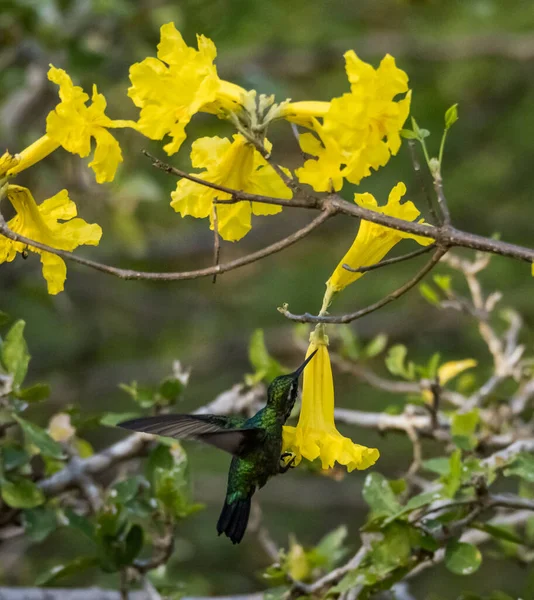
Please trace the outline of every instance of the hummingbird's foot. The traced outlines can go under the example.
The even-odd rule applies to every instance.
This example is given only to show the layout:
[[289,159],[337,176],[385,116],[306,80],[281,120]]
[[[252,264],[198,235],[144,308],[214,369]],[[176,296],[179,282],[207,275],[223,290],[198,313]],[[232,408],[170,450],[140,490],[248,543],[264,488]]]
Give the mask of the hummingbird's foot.
[[[281,461],[280,468],[280,473],[282,474],[287,472],[290,468],[294,468],[296,460],[296,455],[290,452],[286,452],[281,455],[280,460]],[[289,461],[285,462],[285,458],[291,457]]]

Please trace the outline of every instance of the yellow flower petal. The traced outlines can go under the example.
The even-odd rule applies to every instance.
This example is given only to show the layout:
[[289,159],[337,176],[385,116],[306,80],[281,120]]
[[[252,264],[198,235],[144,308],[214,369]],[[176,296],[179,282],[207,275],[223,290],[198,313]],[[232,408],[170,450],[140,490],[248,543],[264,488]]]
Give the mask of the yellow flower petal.
[[[288,103],[281,113],[287,119],[314,130],[320,139],[322,147],[310,153],[318,158],[308,160],[297,172],[300,181],[309,184],[317,191],[327,191],[333,188],[337,190],[341,188],[340,180],[345,179],[356,184],[389,161],[390,157],[398,152],[401,142],[400,131],[408,116],[411,96],[408,87],[408,79],[406,73],[396,67],[393,57],[386,55],[377,70],[360,59],[352,50],[345,54],[347,76],[351,87],[351,91],[326,103],[305,102],[301,103]],[[310,143],[308,138],[301,136],[301,147],[306,153],[305,145]],[[398,99],[398,94],[404,94],[404,98]]]
[[445,363],[438,368],[438,380],[441,385],[445,385],[449,381],[466,370],[476,367],[478,363],[473,359],[466,359],[458,361],[452,361]]
[[160,30],[161,40],[158,46],[158,58],[150,57],[130,67],[130,80],[132,84],[128,91],[129,96],[137,107],[141,109],[138,128],[144,135],[152,139],[160,140],[168,134],[173,140],[164,146],[165,151],[170,155],[178,151],[186,137],[185,128],[194,114],[202,110],[218,113],[222,110],[236,110],[244,90],[234,84],[220,80],[213,62],[216,56],[216,48],[212,41],[203,36],[197,36],[198,50],[188,47],[173,23],[166,23]]
[[[340,291],[361,277],[366,273],[353,273],[343,268],[343,264],[347,264],[354,269],[378,263],[395,245],[405,238],[412,239],[424,246],[433,243],[431,239],[402,232],[367,221],[361,220],[357,235],[351,247],[342,259],[327,282],[328,294]],[[413,221],[419,216],[420,212],[410,200],[401,204],[401,198],[406,192],[406,185],[400,181],[390,192],[387,204],[379,207],[376,200],[370,193],[355,194],[355,202],[363,208],[408,221]]]
[[[8,222],[8,227],[16,233],[55,248],[70,251],[83,244],[96,245],[100,242],[102,231],[99,225],[86,223],[82,218],[74,218],[77,213],[75,204],[69,199],[67,191],[63,190],[38,206],[27,188],[10,184],[7,189],[7,196],[18,214]],[[66,266],[62,258],[50,253],[4,238],[0,238],[0,263],[13,261],[16,254],[27,250],[40,254],[43,275],[48,284],[49,294],[56,294],[63,290],[66,277]]]
[[20,153],[16,155],[17,163],[7,171],[7,175],[10,176],[14,175],[26,169],[44,158],[59,147],[59,143],[51,138],[47,135],[45,135],[29,146]]
[[297,427],[283,426],[283,452],[292,452],[295,456],[295,465],[304,458],[311,461],[320,458],[323,469],[332,468],[336,462],[346,466],[349,472],[355,469],[366,469],[376,462],[379,457],[379,450],[352,443],[350,439],[343,436],[336,429],[334,419],[334,392],[333,379],[327,345],[328,340],[323,331],[324,326],[319,325],[310,337],[310,344],[306,355],[307,357],[317,349],[317,354],[304,371],[303,380],[302,405]]
[[[292,193],[272,168],[240,134],[233,136],[233,141],[217,137],[197,139],[192,146],[191,157],[194,167],[207,169],[195,175],[201,179],[237,190],[258,194],[288,199],[292,197]],[[230,199],[230,195],[187,180],[183,179],[178,182],[175,192],[171,193],[171,206],[183,216],[189,215],[198,218],[210,217],[211,226],[213,230],[213,203],[215,199],[221,200]],[[251,214],[265,215],[279,213],[282,207],[257,203],[239,202],[234,204],[224,205],[216,205],[219,235],[224,239],[230,241],[238,241],[251,229]]]
[[88,165],[94,170],[97,182],[101,183],[113,180],[118,165],[122,160],[119,144],[107,130],[109,128],[138,127],[134,122],[125,120],[113,120],[105,115],[106,101],[103,95],[99,93],[94,85],[90,106],[85,106],[90,97],[79,87],[74,86],[68,74],[63,70],[51,66],[48,75],[49,79],[59,86],[59,94],[61,101],[47,117],[47,135],[55,143],[62,146],[65,150],[83,157],[89,156],[91,149],[91,139],[95,140],[96,144],[94,160]]

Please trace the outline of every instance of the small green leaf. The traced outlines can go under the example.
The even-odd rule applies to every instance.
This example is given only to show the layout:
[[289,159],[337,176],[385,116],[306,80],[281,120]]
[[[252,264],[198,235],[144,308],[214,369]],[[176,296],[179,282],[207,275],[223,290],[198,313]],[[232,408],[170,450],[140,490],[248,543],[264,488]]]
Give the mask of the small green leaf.
[[96,534],[95,527],[94,523],[85,517],[76,513],[72,509],[68,508],[64,511],[70,527],[79,531],[92,542],[95,542],[96,538]]
[[423,140],[428,137],[429,137],[431,133],[428,129],[420,128],[419,131],[419,135],[421,140]]
[[458,105],[457,103],[453,105],[445,112],[445,128],[448,130],[458,119]]
[[249,345],[249,359],[257,374],[261,374],[261,379],[265,379],[267,382],[271,382],[274,378],[287,372],[277,361],[270,356],[266,347],[264,339],[264,333],[262,329],[258,329],[252,334]]
[[14,414],[14,417],[20,425],[25,435],[26,441],[36,446],[44,456],[60,460],[65,458],[62,447],[58,442],[54,441],[46,431],[40,427]]
[[534,484],[534,455],[524,452],[517,455],[504,472],[504,476],[516,476],[529,482]]
[[439,475],[447,475],[450,470],[450,461],[445,457],[440,457],[438,458],[434,458],[423,461],[423,466],[426,470],[430,471]]
[[492,525],[488,523],[473,523],[471,527],[487,533],[493,537],[502,540],[516,544],[521,545],[525,545],[526,542],[520,537],[510,530],[503,527]]
[[130,395],[136,403],[137,403],[143,408],[150,408],[157,402],[157,396],[154,390],[143,386],[139,386],[137,382],[133,381],[130,385],[120,384],[118,387]]
[[122,554],[120,562],[125,566],[131,564],[141,551],[143,546],[144,538],[144,533],[142,527],[135,523],[130,529],[126,537],[124,551]]
[[21,390],[16,393],[16,397],[26,402],[31,403],[35,403],[44,400],[49,397],[50,393],[50,386],[46,384],[39,383],[34,385],[27,388]]
[[418,139],[418,135],[413,131],[408,129],[401,129],[399,133],[402,138],[407,139]]
[[451,289],[451,275],[434,275],[433,278],[434,283],[442,290],[446,293],[449,293]]
[[445,564],[450,571],[459,575],[469,575],[473,573],[480,567],[482,560],[482,556],[478,548],[474,545],[454,540],[447,545],[445,555]]
[[179,399],[183,392],[185,388],[184,383],[179,379],[171,376],[164,379],[161,383],[159,388],[159,392],[161,396],[171,403],[175,403]]
[[419,286],[419,290],[423,298],[428,301],[431,305],[435,306],[439,306],[440,302],[440,299],[438,295],[430,285],[424,283]]
[[129,478],[114,485],[110,492],[110,496],[114,503],[126,504],[132,500],[137,494],[140,488],[143,484],[143,482],[147,485],[146,480],[140,476],[135,476]]
[[23,523],[26,535],[34,542],[43,542],[57,527],[57,518],[55,509],[47,507],[39,507],[23,511]]
[[461,453],[460,449],[456,449],[451,455],[449,459],[449,473],[442,478],[445,485],[444,491],[447,497],[453,498],[460,487],[461,483],[462,470]]
[[40,587],[50,585],[67,576],[77,574],[86,570],[89,568],[98,566],[99,562],[98,557],[93,556],[77,558],[70,562],[65,564],[55,566],[51,570],[44,573],[36,578],[35,585]]
[[368,475],[365,480],[362,494],[364,499],[369,506],[374,517],[394,515],[403,509],[395,497],[394,493],[385,477],[379,473],[374,472]]
[[371,340],[364,349],[363,354],[368,358],[372,358],[376,356],[382,352],[386,348],[388,340],[387,335],[381,333]]
[[7,472],[17,469],[31,460],[29,455],[19,443],[8,441],[3,444],[1,455],[3,462],[3,469]]
[[413,379],[415,374],[414,364],[410,362],[407,367],[405,363],[407,352],[406,346],[400,344],[391,347],[386,356],[385,361],[386,366],[392,375],[397,375],[409,380]]
[[10,480],[4,480],[0,486],[1,496],[5,503],[13,508],[33,508],[42,504],[46,501],[43,493],[36,484],[30,480],[23,477],[14,477]]
[[19,319],[11,328],[6,335],[2,345],[0,355],[1,361],[7,372],[13,375],[13,382],[15,386],[19,386],[23,382],[26,375],[30,358],[24,336],[25,321]]
[[104,413],[100,419],[100,423],[105,426],[115,426],[119,423],[128,420],[139,417],[139,412],[129,412],[119,413],[107,412],[109,413]]
[[480,417],[478,409],[473,410],[465,413],[455,413],[453,416],[451,426],[451,431],[453,442],[460,448],[466,450],[474,449],[477,445],[478,441],[475,432],[480,420]]

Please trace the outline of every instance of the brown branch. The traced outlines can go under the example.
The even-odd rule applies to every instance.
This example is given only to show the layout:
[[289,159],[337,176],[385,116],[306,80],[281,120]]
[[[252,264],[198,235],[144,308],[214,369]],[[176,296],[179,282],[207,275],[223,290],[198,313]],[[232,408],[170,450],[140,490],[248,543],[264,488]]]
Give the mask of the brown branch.
[[303,228],[273,244],[253,253],[230,262],[202,269],[192,271],[163,273],[139,271],[114,267],[83,258],[73,253],[57,249],[25,237],[12,231],[8,228],[2,215],[0,213],[0,233],[11,240],[22,243],[35,248],[49,252],[62,258],[126,280],[147,280],[166,281],[189,280],[219,274],[233,270],[254,262],[289,247],[309,234],[336,212],[327,207],[320,215]]
[[436,248],[436,244],[432,244],[418,249],[412,252],[396,257],[386,259],[372,265],[353,268],[346,264],[342,265],[345,270],[356,273],[363,273],[383,267],[409,260],[416,257],[427,253]]
[[438,224],[439,220],[434,205],[433,200],[429,192],[421,169],[421,165],[417,155],[416,145],[414,140],[408,140],[408,146],[412,163],[415,173],[423,194],[425,196],[431,217],[434,224]]
[[143,153],[152,160],[152,165],[157,168],[171,175],[178,177],[187,179],[198,184],[230,195],[233,198],[229,200],[216,200],[216,203],[223,204],[232,204],[237,202],[246,201],[277,205],[298,208],[321,208],[321,200],[318,198],[313,198],[313,202],[306,198],[295,198],[291,200],[287,200],[236,190],[219,184],[204,180],[194,175],[190,174],[164,162],[144,150]]
[[[218,222],[217,207],[214,205],[212,208],[213,219],[214,241],[214,247],[213,249],[214,253],[214,257],[213,262],[215,267],[219,265],[220,253],[220,239],[218,227]],[[216,272],[213,276],[212,281],[215,285],[217,278]]]
[[353,321],[371,313],[379,309],[402,296],[420,282],[428,272],[434,268],[441,258],[447,252],[447,248],[438,247],[432,258],[414,277],[402,286],[379,301],[365,308],[352,313],[339,316],[315,316],[308,313],[300,315],[292,314],[285,306],[278,309],[286,318],[294,321],[306,323],[347,323]]

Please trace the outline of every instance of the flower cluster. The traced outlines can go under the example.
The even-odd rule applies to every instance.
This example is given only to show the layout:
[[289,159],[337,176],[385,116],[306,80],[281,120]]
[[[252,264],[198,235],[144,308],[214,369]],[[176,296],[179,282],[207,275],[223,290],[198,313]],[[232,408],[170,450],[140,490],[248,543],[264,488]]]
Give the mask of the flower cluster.
[[[157,56],[146,58],[130,66],[128,96],[140,112],[137,121],[113,120],[106,115],[107,101],[94,85],[90,96],[73,83],[66,71],[51,66],[47,77],[59,87],[59,104],[47,115],[45,135],[15,156],[6,152],[0,159],[0,201],[4,195],[17,213],[6,225],[19,239],[0,238],[0,262],[8,262],[28,249],[40,255],[43,275],[51,295],[63,291],[67,268],[61,256],[30,244],[27,239],[51,249],[71,251],[81,245],[98,245],[102,234],[100,227],[78,218],[76,206],[65,189],[38,205],[29,190],[10,182],[15,176],[60,148],[84,158],[94,151],[90,166],[99,184],[113,181],[123,158],[120,145],[110,130],[128,128],[153,140],[166,140],[162,148],[170,157],[179,150],[187,136],[186,127],[197,113],[207,113],[230,122],[238,131],[232,138],[204,137],[193,141],[190,158],[193,167],[201,170],[193,176],[208,183],[207,187],[185,177],[179,180],[171,196],[171,207],[183,217],[208,218],[220,237],[231,242],[242,239],[252,228],[252,215],[273,215],[282,211],[282,206],[258,202],[239,201],[225,190],[233,190],[290,201],[292,192],[287,182],[308,184],[316,191],[340,191],[345,181],[356,184],[387,163],[400,150],[400,131],[409,114],[411,96],[406,73],[397,67],[393,57],[386,55],[377,69],[363,61],[352,50],[345,53],[345,67],[350,91],[329,101],[275,102],[274,97],[261,95],[220,78],[215,64],[216,48],[211,40],[199,34],[196,48],[188,46],[172,22],[161,27]],[[319,325],[311,335],[309,353],[319,351],[305,372],[302,409],[297,427],[284,427],[284,449],[295,454],[295,461],[320,459],[324,469],[338,462],[349,470],[369,468],[379,457],[378,450],[359,446],[337,432],[334,422],[334,388],[325,326]],[[355,269],[379,261],[402,239],[409,238],[424,246],[432,241],[363,221],[352,245],[327,282],[321,314],[325,314],[334,296],[363,275],[345,270],[344,263]],[[270,161],[271,146],[266,133],[271,124],[285,120],[308,131],[298,133],[300,146],[306,158],[293,176],[289,170]],[[413,202],[400,202],[407,189],[402,182],[393,187],[386,205],[381,207],[370,193],[357,193],[354,201],[361,207],[411,222],[420,216]]]

